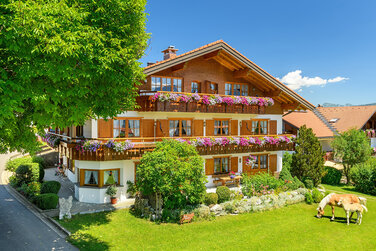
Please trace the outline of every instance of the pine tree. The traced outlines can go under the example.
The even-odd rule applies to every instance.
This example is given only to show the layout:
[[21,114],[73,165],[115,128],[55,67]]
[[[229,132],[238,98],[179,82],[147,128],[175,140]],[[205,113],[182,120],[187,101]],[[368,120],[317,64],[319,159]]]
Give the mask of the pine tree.
[[307,128],[304,124],[299,130],[298,136],[296,140],[295,152],[292,156],[291,174],[298,177],[301,180],[309,179],[313,181],[314,186],[318,186],[321,182],[321,178],[325,175],[324,162],[324,153],[321,145],[311,128]]

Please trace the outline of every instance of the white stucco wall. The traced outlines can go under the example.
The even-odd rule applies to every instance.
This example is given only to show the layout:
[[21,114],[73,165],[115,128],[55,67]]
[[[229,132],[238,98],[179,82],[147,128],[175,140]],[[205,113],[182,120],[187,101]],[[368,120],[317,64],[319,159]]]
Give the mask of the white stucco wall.
[[91,138],[92,136],[92,120],[87,120],[89,121],[86,121],[83,127],[83,136],[87,138]]

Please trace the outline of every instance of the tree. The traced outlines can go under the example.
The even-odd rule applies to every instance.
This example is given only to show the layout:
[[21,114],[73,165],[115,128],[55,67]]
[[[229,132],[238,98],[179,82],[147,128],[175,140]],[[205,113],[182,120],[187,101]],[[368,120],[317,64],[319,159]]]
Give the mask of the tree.
[[366,162],[372,154],[372,148],[370,147],[370,143],[365,133],[359,130],[355,129],[351,129],[342,133],[338,136],[336,136],[331,145],[333,146],[335,156],[341,159],[342,163],[344,167],[344,173],[347,180],[347,184],[351,183],[350,182],[350,171],[353,166],[360,163]]
[[121,112],[133,108],[137,92],[136,84],[145,77],[138,61],[143,54],[147,44],[148,35],[145,31],[146,14],[144,12],[146,0],[120,0],[102,1],[80,0],[42,0],[28,1],[2,0],[0,6],[0,153],[8,150],[29,151],[36,150],[35,134],[50,126],[63,128],[74,125],[83,125],[87,119],[98,117],[112,117]]
[[144,154],[137,168],[137,186],[143,195],[151,195],[155,193],[161,193],[164,203],[164,208],[171,209],[181,209],[188,205],[195,205],[201,203],[206,192],[206,177],[204,171],[203,159],[197,152],[194,146],[174,140],[166,140],[158,143],[154,151]]
[[313,184],[316,186],[321,183],[321,178],[325,175],[324,162],[324,153],[320,144],[317,138],[313,132],[311,128],[307,128],[304,124],[303,126],[299,128],[298,136],[296,139],[295,147],[295,151],[292,156],[291,170],[291,174],[298,177],[302,181],[308,179],[312,180]]

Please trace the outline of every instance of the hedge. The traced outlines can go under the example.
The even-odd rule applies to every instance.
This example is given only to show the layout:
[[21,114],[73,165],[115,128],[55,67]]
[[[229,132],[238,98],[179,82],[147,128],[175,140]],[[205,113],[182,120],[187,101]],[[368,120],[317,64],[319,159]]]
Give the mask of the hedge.
[[322,178],[322,183],[324,184],[335,185],[339,185],[342,177],[342,172],[332,167],[326,166],[325,167],[325,171],[327,172],[325,176],[323,177]]
[[45,194],[50,193],[58,194],[59,191],[61,187],[61,184],[57,181],[47,181],[43,183],[42,183],[40,191],[41,191],[41,194]]
[[218,203],[222,203],[226,201],[229,201],[230,199],[231,193],[229,188],[225,186],[220,186],[216,188],[216,193],[218,196]]
[[19,166],[16,170],[16,177],[18,185],[27,184],[33,182],[38,182],[40,177],[40,168],[39,164],[35,163],[29,163],[27,164],[23,164]]
[[35,203],[40,209],[44,210],[51,209],[55,209],[57,206],[59,199],[59,198],[56,194],[52,193],[47,193],[45,194],[41,194],[35,197]]

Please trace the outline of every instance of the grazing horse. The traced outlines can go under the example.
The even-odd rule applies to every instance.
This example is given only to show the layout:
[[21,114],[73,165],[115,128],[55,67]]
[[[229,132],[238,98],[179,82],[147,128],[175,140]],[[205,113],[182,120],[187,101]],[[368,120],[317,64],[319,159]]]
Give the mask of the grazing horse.
[[[318,211],[317,218],[321,218],[324,214],[324,210],[325,206],[329,204],[332,208],[332,216],[331,221],[333,221],[335,217],[334,212],[334,206],[341,207],[343,205],[339,206],[338,203],[341,199],[346,201],[351,204],[354,203],[359,203],[365,205],[366,203],[366,199],[362,197],[359,197],[355,195],[351,194],[340,194],[330,193],[330,194],[323,198],[319,205],[317,209]],[[350,219],[351,219],[353,212],[350,217]]]

